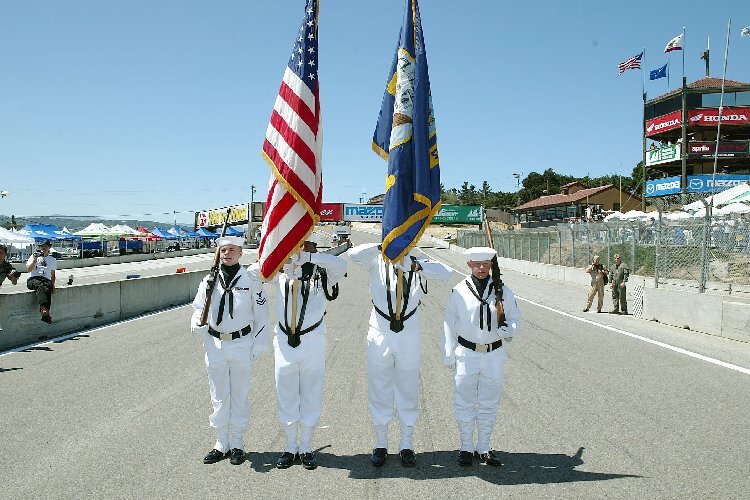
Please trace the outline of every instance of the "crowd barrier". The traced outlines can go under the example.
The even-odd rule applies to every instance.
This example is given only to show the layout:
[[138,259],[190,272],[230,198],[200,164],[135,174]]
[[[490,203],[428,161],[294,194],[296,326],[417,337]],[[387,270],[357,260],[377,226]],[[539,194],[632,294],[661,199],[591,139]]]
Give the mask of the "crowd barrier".
[[[627,293],[630,312],[645,320],[655,321],[676,327],[746,342],[750,342],[750,296],[735,294],[728,296],[660,288],[655,288],[655,279],[631,274],[628,282]],[[590,278],[583,268],[545,264],[507,258],[498,258],[500,267],[531,276],[585,286],[589,286]],[[456,250],[463,251],[461,247],[455,246]]]
[[[31,291],[21,291],[2,294],[0,300],[0,351],[41,341],[135,317],[147,313],[192,302],[199,284],[207,272],[203,270],[101,283],[58,287],[52,297],[52,324],[41,323],[34,295]],[[337,255],[347,250],[347,244],[324,251]]]

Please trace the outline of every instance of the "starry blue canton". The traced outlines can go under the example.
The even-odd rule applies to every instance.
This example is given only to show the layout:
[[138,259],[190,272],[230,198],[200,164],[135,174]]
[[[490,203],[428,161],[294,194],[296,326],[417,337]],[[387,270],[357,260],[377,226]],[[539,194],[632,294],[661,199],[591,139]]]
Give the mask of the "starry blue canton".
[[309,87],[312,93],[315,93],[317,86],[318,71],[317,10],[317,0],[308,0],[306,10],[306,14],[300,27],[288,65],[291,70]]

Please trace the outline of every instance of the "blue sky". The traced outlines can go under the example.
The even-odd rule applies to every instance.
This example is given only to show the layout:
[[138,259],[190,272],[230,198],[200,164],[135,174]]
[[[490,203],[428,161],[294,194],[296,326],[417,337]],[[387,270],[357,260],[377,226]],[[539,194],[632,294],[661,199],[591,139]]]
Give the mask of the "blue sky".
[[[259,154],[274,100],[304,10],[305,0],[244,1],[150,0],[9,0],[0,9],[0,189],[12,192],[0,201],[0,215],[99,215],[171,221],[192,222],[194,211],[249,201],[251,184],[257,187],[255,199],[264,199],[270,171]],[[617,64],[646,48],[645,70],[655,69],[669,60],[663,46],[686,27],[685,71],[689,82],[704,76],[704,63],[699,56],[711,34],[711,75],[721,77],[727,21],[733,18],[727,78],[750,82],[750,37],[739,38],[740,28],[750,25],[750,1],[529,1],[525,2],[421,0],[420,4],[435,110],[443,184],[448,188],[487,180],[494,190],[515,191],[514,174],[550,169],[575,176],[629,173],[641,156],[641,72],[633,69],[617,77]],[[369,149],[402,18],[404,0],[321,0],[319,36],[321,96],[324,136],[324,201],[353,202],[383,192],[386,164]],[[672,52],[671,89],[679,85],[682,56]],[[646,83],[649,98],[668,91],[665,80]]]

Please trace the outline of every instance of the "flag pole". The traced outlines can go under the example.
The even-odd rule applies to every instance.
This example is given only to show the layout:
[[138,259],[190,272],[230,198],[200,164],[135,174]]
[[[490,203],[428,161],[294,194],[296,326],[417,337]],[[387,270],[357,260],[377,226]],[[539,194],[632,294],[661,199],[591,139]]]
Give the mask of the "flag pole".
[[[645,123],[646,109],[645,73],[645,54],[646,48],[644,47],[643,52],[641,70],[642,68],[642,97],[643,101],[642,130],[642,163],[643,161],[642,170],[642,183],[641,206],[641,210],[645,212],[646,204],[645,196],[646,186],[646,127]],[[622,211],[622,206],[619,207]]]
[[729,18],[726,39],[724,63],[721,89],[719,110],[718,114],[719,118],[717,122],[717,132],[714,156],[711,193],[711,201],[709,205],[708,212],[709,218],[711,215],[712,209],[714,205],[714,199],[716,179],[718,155],[720,140],[720,134],[723,111],[723,107],[725,84],[729,44],[730,40],[731,22],[731,18]]
[[685,60],[686,40],[685,32],[686,28],[684,26],[683,28],[683,37],[682,58],[682,71],[683,81],[685,77]]

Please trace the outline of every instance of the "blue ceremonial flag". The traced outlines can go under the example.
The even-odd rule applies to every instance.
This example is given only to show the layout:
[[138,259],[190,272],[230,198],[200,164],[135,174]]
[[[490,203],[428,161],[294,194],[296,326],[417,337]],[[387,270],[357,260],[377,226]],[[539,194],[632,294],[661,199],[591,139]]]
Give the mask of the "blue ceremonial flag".
[[385,258],[392,262],[398,261],[414,247],[440,206],[440,176],[435,125],[425,49],[417,0],[406,0],[406,7],[398,45],[388,77],[388,81],[373,139],[372,149],[388,162],[388,172],[385,185],[382,226],[382,251]]
[[660,68],[650,71],[649,75],[649,79],[651,80],[655,80],[660,78],[667,77],[667,73],[668,63],[666,64]]

